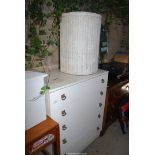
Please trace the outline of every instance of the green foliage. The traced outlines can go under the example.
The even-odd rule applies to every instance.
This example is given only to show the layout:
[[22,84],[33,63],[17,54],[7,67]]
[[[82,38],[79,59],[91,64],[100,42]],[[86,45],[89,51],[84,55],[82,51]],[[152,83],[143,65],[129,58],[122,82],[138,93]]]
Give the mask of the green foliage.
[[28,5],[28,9],[27,13],[28,11],[28,16],[32,19],[34,23],[38,24],[42,24],[44,20],[44,14],[42,10],[43,8],[43,0],[32,0],[34,1],[29,1]]
[[[113,17],[115,17],[120,18],[123,22],[124,24],[128,24],[129,5],[129,1],[127,0],[27,0],[26,3],[26,8],[25,12],[26,18],[30,19],[31,23],[30,24],[29,35],[30,44],[26,46],[26,53],[25,57],[26,61],[26,69],[30,69],[34,67],[34,60],[36,56],[38,60],[38,62],[37,66],[42,66],[42,60],[44,60],[47,56],[53,54],[49,51],[48,50],[48,46],[52,45],[53,46],[59,46],[59,35],[61,16],[63,12],[80,11],[82,11],[93,12],[101,14],[105,14],[106,18],[105,23],[107,27],[109,26],[111,22]],[[49,38],[46,43],[40,39],[40,35],[46,35],[46,33],[43,28],[47,25],[46,24],[47,19],[52,17],[53,18],[53,22],[51,26],[49,37]],[[46,13],[44,11],[44,7],[47,6]],[[37,27],[39,27],[39,32],[37,31]]]
[[48,86],[43,86],[40,91],[40,94],[43,95],[44,95],[46,91],[50,89],[50,87]]
[[116,17],[121,19],[124,23],[124,24],[128,24],[129,10],[129,0],[104,0],[103,5],[105,6],[104,9],[105,7],[106,19],[106,24],[109,25],[112,19],[112,15],[114,15]]
[[97,13],[102,14],[104,13],[106,16],[106,25],[109,25],[112,19],[112,17],[113,15],[118,18],[120,18],[128,22],[129,6],[129,0],[63,0],[65,1],[59,0],[53,0],[53,5],[55,9],[55,14],[58,18],[61,16],[62,12],[80,11],[84,11]]
[[39,35],[46,35],[46,34],[45,30],[39,30]]
[[[48,55],[51,55],[50,51],[48,51],[48,46],[45,42],[45,40],[41,40],[40,36],[42,35],[46,35],[46,33],[43,27],[45,27],[47,19],[50,18],[51,13],[52,13],[51,9],[48,10],[47,13],[44,13],[44,7],[46,4],[49,9],[51,6],[52,4],[51,0],[27,0],[26,3],[26,18],[29,19],[30,24],[29,29],[28,38],[29,36],[29,44],[26,45],[25,53],[26,51],[25,58],[26,62],[25,67],[26,69],[30,69],[34,67],[39,67],[43,65],[43,62],[41,61],[44,61]],[[51,36],[47,42],[49,42],[50,41],[52,36]],[[35,64],[34,62],[35,60]]]

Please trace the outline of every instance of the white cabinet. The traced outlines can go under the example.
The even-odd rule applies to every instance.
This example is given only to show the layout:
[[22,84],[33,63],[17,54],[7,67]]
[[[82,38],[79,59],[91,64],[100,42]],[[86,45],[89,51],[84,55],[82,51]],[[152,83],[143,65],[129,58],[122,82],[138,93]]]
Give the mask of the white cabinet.
[[48,115],[60,124],[60,137],[61,155],[63,155],[66,153],[79,153],[84,150],[87,146],[99,136],[102,126],[103,112],[106,93],[107,82],[108,72],[99,70],[96,74],[85,76],[78,76],[62,73],[58,71],[54,71],[51,75],[50,84],[51,88],[49,92],[49,97],[50,99],[48,103]]
[[26,71],[25,74],[25,129],[27,130],[32,127],[46,119],[46,110],[45,99],[45,95],[40,95],[41,86],[42,88],[45,84],[44,83],[44,77],[48,76],[47,75],[47,74],[36,72],[30,71]]

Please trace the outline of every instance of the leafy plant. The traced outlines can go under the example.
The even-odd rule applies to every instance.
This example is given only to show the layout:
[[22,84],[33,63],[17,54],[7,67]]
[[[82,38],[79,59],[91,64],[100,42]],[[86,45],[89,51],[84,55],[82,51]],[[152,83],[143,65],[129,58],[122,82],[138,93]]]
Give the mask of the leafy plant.
[[[43,65],[46,61],[47,57],[52,54],[48,49],[49,46],[55,46],[59,47],[60,42],[59,41],[59,35],[61,16],[63,12],[80,11],[82,11],[93,12],[101,14],[105,14],[106,19],[105,22],[106,27],[108,27],[113,19],[114,18],[116,17],[121,19],[124,24],[128,24],[128,17],[129,11],[128,9],[129,5],[129,1],[127,0],[26,0],[26,12],[25,14],[30,23],[29,30],[29,42],[26,46],[26,69],[30,69],[34,67],[44,66]],[[40,36],[43,35],[47,35],[45,29],[47,20],[52,17],[53,21],[50,30],[48,34],[48,38],[45,42],[45,40],[41,40]]]
[[46,91],[50,89],[50,87],[48,86],[43,86],[40,91],[40,94],[43,95],[44,95]]
[[[46,25],[47,19],[50,18],[50,14],[52,14],[52,10],[50,8],[51,6],[49,5],[52,5],[49,0],[44,0],[46,1],[40,0],[27,0],[26,3],[26,18],[29,22],[29,30],[28,37],[29,41],[26,45],[25,52],[26,65],[26,69],[31,69],[35,67],[38,67],[43,66],[48,56],[52,54],[48,49],[48,47],[52,44],[50,44],[52,39],[53,39],[51,35],[50,34],[48,38],[45,42],[45,40],[41,40],[41,35],[46,35],[46,32],[44,28]],[[44,10],[44,6],[46,5],[48,9],[45,14]]]
[[129,0],[104,0],[103,3],[103,4],[99,6],[103,7],[101,6],[103,5],[105,9],[106,19],[105,24],[108,26],[110,24],[113,17],[115,18],[116,17],[122,20],[123,24],[128,24],[129,12]]

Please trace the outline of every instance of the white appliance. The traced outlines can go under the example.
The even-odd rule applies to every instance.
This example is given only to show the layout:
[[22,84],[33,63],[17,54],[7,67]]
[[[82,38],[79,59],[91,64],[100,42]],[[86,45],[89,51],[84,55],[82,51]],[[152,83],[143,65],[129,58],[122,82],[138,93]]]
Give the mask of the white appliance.
[[41,88],[45,85],[44,80],[44,78],[48,75],[43,73],[30,71],[25,71],[25,130],[29,130],[28,129],[43,121],[46,119],[46,108],[45,99],[45,95],[41,95],[40,92]]
[[66,153],[79,153],[82,151],[99,136],[102,127],[102,123],[104,108],[106,94],[107,84],[108,72],[99,69],[97,73],[91,75],[83,76],[72,75],[60,72],[59,70],[54,70],[51,75],[49,82],[50,89],[47,95],[47,114],[52,118],[59,123],[60,127],[60,137],[61,155],[63,155]]

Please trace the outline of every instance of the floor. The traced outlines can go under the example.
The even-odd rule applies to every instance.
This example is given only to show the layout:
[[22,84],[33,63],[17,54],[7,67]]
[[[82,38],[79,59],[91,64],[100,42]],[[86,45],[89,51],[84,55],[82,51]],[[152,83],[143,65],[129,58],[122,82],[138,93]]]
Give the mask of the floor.
[[105,134],[101,137],[97,138],[93,143],[86,148],[87,149],[83,151],[85,155],[129,155],[129,134],[123,134],[122,132],[118,121],[116,121],[107,129]]

